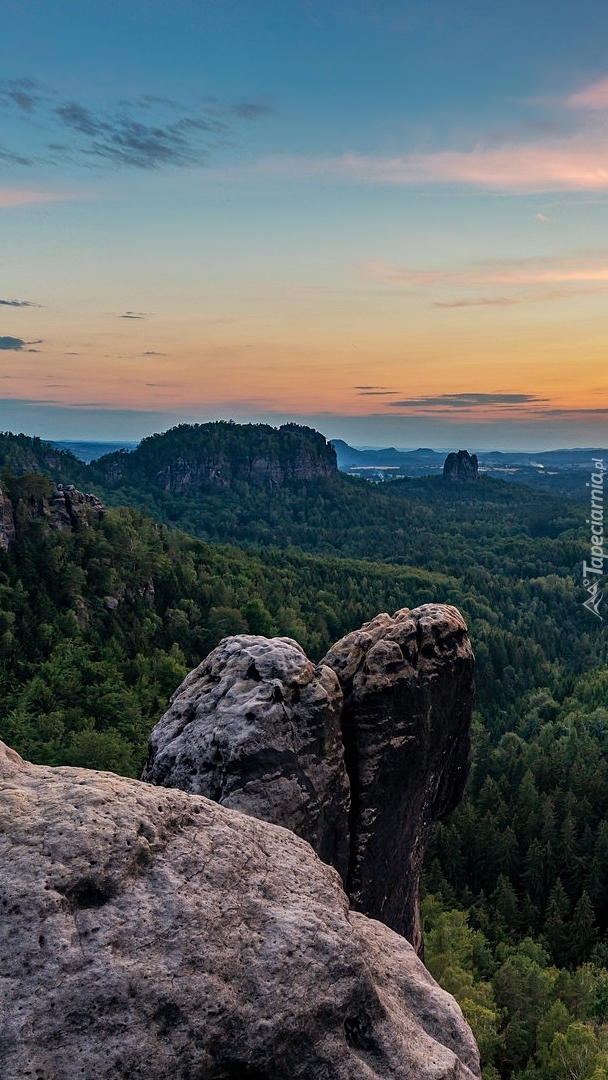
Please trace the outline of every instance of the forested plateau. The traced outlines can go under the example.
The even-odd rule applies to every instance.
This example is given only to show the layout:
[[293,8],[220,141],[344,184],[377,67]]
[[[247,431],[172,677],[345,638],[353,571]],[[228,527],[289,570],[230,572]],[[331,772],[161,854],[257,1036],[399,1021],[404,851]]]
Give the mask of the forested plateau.
[[[458,998],[481,1045],[485,1079],[554,1080],[608,1077],[608,663],[604,624],[585,608],[580,568],[587,551],[584,505],[484,477],[472,484],[448,484],[439,477],[377,485],[339,474],[319,434],[290,424],[280,445],[267,433],[227,424],[209,426],[225,457],[219,480],[209,463],[196,473],[201,451],[191,426],[143,441],[144,453],[110,455],[88,466],[28,436],[0,436],[0,487],[14,511],[15,539],[0,556],[0,738],[34,763],[81,765],[138,777],[144,761],[148,734],[184,675],[226,635],[243,632],[294,637],[315,660],[338,638],[379,613],[434,600],[456,605],[467,620],[478,664],[473,770],[463,804],[437,832],[427,859],[424,909],[427,965],[440,982]],[[57,483],[73,483],[103,500],[107,510],[83,528],[55,527],[47,511]]]

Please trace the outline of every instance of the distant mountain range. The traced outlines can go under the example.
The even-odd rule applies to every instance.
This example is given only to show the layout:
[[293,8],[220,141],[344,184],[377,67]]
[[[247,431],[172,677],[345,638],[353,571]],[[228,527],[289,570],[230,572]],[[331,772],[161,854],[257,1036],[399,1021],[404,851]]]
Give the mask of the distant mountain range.
[[105,455],[122,450],[134,450],[139,443],[135,441],[54,441],[50,440],[50,444],[60,450],[67,450],[84,463],[89,463]]
[[[608,449],[596,448],[576,448],[537,452],[511,451],[507,452],[476,450],[479,464],[479,472],[496,478],[524,484],[575,498],[584,498],[586,493],[585,485],[593,465],[593,458],[603,458],[608,462]],[[441,474],[447,453],[426,448],[407,451],[390,447],[382,449],[357,449],[338,439],[331,439],[331,443],[336,451],[339,469],[344,472],[377,481],[386,481],[404,476],[417,477]]]
[[[593,466],[593,458],[603,458],[608,462],[608,448],[591,447],[533,452],[474,450],[478,458],[480,474],[528,486],[583,501],[587,493],[586,484]],[[377,482],[383,482],[403,477],[421,478],[441,474],[447,452],[424,447],[413,450],[405,450],[392,447],[380,448],[356,448],[339,439],[332,439],[328,442],[335,449],[339,471]],[[80,461],[88,464],[121,451],[133,452],[140,444],[133,441],[64,441],[51,442],[56,449],[72,454]],[[171,443],[174,437],[168,432],[165,436],[153,436],[153,445],[158,446]],[[263,428],[266,435],[270,430],[264,426],[246,425],[250,432]],[[121,474],[127,464],[122,453],[119,459]],[[200,430],[216,430],[215,425],[199,425]],[[141,455],[137,455],[127,465],[135,467]],[[143,446],[147,446],[150,440],[144,440]]]

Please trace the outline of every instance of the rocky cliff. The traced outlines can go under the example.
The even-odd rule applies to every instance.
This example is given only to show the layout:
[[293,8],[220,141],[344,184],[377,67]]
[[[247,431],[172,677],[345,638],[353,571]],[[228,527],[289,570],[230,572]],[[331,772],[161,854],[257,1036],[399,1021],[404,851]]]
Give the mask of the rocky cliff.
[[221,807],[201,797],[87,770],[31,766],[0,743],[0,954],[2,958],[0,1052],[2,1080],[78,1080],[83,1077],[99,1080],[306,1080],[472,1080],[480,1075],[478,1053],[456,1002],[434,983],[407,942],[385,926],[349,909],[338,875],[292,832]]
[[193,495],[202,487],[228,488],[235,484],[276,488],[293,481],[309,481],[337,474],[337,461],[334,449],[321,434],[310,428],[289,423],[277,429],[265,424],[238,425],[229,421],[195,425],[181,425],[166,432],[144,439],[136,449],[129,453],[120,452],[104,456],[90,467],[92,476],[99,476],[104,484],[116,484],[123,480],[141,481],[171,493]]
[[459,450],[461,451],[449,453],[445,461],[443,469],[443,478],[453,482],[463,481],[468,482],[474,481],[478,479],[478,460],[476,454],[470,455],[466,450]]
[[176,691],[170,708],[152,731],[144,781],[204,794],[223,804],[288,827],[311,842],[318,854],[340,872],[354,907],[398,930],[422,952],[419,910],[419,877],[426,847],[436,821],[454,808],[461,796],[469,769],[474,660],[464,621],[456,609],[445,605],[424,605],[412,611],[404,609],[391,616],[383,614],[337,643],[316,668],[293,640],[242,636],[225,639]]
[[51,528],[67,529],[78,531],[88,527],[91,522],[100,519],[105,513],[105,506],[94,494],[80,492],[74,485],[52,484],[49,478],[38,474],[25,474],[20,479],[14,478],[9,485],[13,490],[10,499],[8,492],[0,489],[0,548],[7,550],[14,541],[22,523],[35,519],[45,519]]
[[351,843],[347,889],[352,905],[403,934],[421,955],[423,946],[419,910],[419,881],[425,852],[436,822],[454,809],[462,796],[470,765],[470,727],[474,696],[474,659],[465,623],[457,608],[429,603],[411,611],[404,609],[392,616],[382,614],[333,646],[322,662],[337,673],[344,695],[342,727],[346,763],[351,785],[350,838]]

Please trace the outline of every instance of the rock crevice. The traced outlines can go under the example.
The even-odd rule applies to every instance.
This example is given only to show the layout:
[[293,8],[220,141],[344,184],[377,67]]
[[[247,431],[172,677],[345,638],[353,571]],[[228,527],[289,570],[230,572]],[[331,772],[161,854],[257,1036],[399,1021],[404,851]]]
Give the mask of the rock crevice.
[[322,859],[337,868],[354,907],[400,932],[422,953],[419,907],[419,880],[424,854],[435,823],[453,809],[462,795],[470,764],[470,724],[474,693],[474,660],[464,620],[455,607],[432,604],[378,616],[333,646],[318,666],[311,663],[295,641],[242,635],[225,639],[178,688],[167,711],[152,732],[143,780],[203,795],[256,817],[285,826],[309,841]]

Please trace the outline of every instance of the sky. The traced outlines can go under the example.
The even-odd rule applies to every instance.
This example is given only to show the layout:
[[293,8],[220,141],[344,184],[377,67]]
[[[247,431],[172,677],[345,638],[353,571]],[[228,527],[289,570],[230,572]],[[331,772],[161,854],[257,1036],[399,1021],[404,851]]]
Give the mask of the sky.
[[489,449],[608,446],[608,6],[604,0],[534,0],[140,0],[0,0],[3,52],[0,86],[0,428],[55,439],[136,439],[186,420],[299,421],[355,445]]

